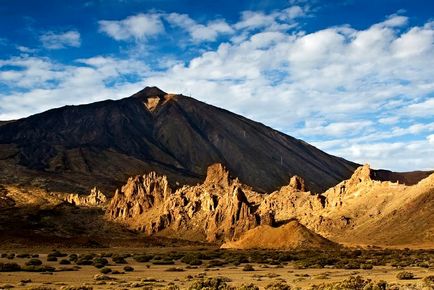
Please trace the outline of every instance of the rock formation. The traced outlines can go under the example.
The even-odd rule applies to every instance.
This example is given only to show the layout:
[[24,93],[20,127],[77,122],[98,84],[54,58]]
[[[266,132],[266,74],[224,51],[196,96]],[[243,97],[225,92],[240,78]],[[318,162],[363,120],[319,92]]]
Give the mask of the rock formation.
[[90,194],[86,196],[75,194],[69,194],[65,197],[65,201],[74,205],[80,206],[93,207],[104,207],[106,204],[108,200],[106,196],[99,190],[95,187],[93,189],[92,187]]
[[[228,242],[226,246],[249,244],[263,236],[260,230],[280,237],[295,228],[300,232],[311,231],[313,235],[319,234],[335,242],[354,244],[411,244],[413,235],[419,237],[419,242],[427,244],[434,241],[434,227],[432,206],[434,206],[434,175],[413,186],[407,186],[396,183],[372,180],[373,173],[368,164],[358,168],[350,178],[321,194],[315,194],[304,191],[304,181],[299,177],[292,177],[288,185],[270,194],[261,194],[244,185],[237,179],[231,178],[229,172],[220,163],[209,167],[204,183],[193,186],[184,186],[176,190],[171,190],[166,176],[160,176],[153,172],[147,175],[130,178],[125,186],[118,190],[111,201],[106,213],[107,218],[148,234],[211,242]],[[419,223],[416,235],[410,225],[403,227],[397,231],[395,227],[404,219],[417,220],[419,216],[425,223]],[[277,245],[282,248],[295,246],[296,242],[288,240]],[[289,221],[296,221],[300,226],[286,226]],[[231,243],[240,238],[243,242]]]
[[167,236],[197,240],[205,240],[211,242],[237,237],[242,233],[260,224],[260,218],[257,214],[254,206],[247,197],[251,190],[247,187],[242,185],[237,179],[233,180],[229,178],[229,172],[219,163],[209,167],[206,179],[203,184],[195,186],[185,186],[175,191],[170,188],[166,177],[159,176],[154,172],[147,175],[130,178],[125,186],[116,192],[107,210],[107,217],[111,220],[126,224],[132,228],[142,231],[148,234],[163,234]]

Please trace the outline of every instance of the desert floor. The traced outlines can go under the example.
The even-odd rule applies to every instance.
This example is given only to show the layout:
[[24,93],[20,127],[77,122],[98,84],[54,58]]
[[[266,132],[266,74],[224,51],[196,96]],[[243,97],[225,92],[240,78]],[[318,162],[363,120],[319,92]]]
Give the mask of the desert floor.
[[[427,267],[410,266],[406,267],[395,267],[391,265],[377,266],[367,270],[357,269],[338,269],[329,267],[321,268],[310,267],[302,270],[296,262],[286,262],[275,265],[266,262],[256,263],[252,262],[235,265],[231,263],[210,267],[209,260],[203,260],[201,265],[191,266],[174,258],[174,264],[168,265],[157,265],[153,259],[148,262],[139,262],[134,259],[133,255],[152,253],[153,257],[159,256],[164,260],[166,254],[173,254],[177,251],[186,251],[196,255],[202,251],[210,251],[204,249],[191,251],[186,249],[123,249],[119,248],[103,249],[57,249],[67,257],[58,257],[58,261],[47,261],[48,253],[53,250],[32,249],[19,249],[14,252],[10,249],[0,251],[4,255],[0,259],[0,263],[16,263],[23,267],[31,258],[15,257],[9,260],[4,254],[38,253],[38,259],[45,265],[55,267],[55,272],[0,272],[0,289],[65,289],[69,286],[89,286],[95,289],[129,289],[133,288],[144,289],[164,289],[171,285],[176,285],[181,289],[187,289],[197,280],[203,277],[224,277],[232,287],[253,283],[263,290],[268,284],[283,281],[294,288],[309,289],[311,285],[340,281],[352,276],[360,275],[365,279],[376,281],[384,280],[390,283],[422,285],[423,278],[434,274],[434,269],[431,265]],[[66,265],[61,265],[60,260],[69,258],[71,252],[83,256],[91,254],[97,256],[105,256],[108,263],[105,267],[110,268],[112,272],[102,276],[101,269],[91,265],[81,265],[77,267],[76,262]],[[120,255],[127,253],[132,256],[124,258],[127,264],[116,264],[111,257],[106,256],[109,251],[111,255]],[[413,273],[415,277],[411,280],[399,280],[396,275],[404,270]],[[253,266],[253,271],[245,271],[246,264]],[[132,266],[134,271],[124,271],[125,266]],[[431,261],[433,256],[426,259]]]

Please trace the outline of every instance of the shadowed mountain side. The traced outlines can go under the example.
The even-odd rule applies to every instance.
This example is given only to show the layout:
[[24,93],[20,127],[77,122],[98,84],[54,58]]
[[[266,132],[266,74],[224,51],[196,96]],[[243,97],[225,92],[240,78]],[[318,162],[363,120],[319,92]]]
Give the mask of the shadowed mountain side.
[[30,175],[42,173],[48,176],[47,186],[63,187],[66,192],[71,182],[75,184],[74,191],[81,187],[81,192],[87,192],[90,187],[97,186],[105,191],[113,191],[126,177],[152,171],[168,176],[174,187],[178,184],[194,184],[203,180],[207,167],[216,162],[224,164],[244,183],[261,192],[269,192],[285,184],[290,176],[297,175],[302,177],[311,191],[320,192],[349,177],[358,165],[343,159],[329,155],[308,144],[243,117],[185,96],[167,94],[155,87],[149,87],[128,98],[115,101],[110,100],[84,105],[63,107],[4,124],[0,128],[0,162],[7,163],[13,172],[4,171],[2,176],[13,176],[22,173],[22,168],[27,168]]

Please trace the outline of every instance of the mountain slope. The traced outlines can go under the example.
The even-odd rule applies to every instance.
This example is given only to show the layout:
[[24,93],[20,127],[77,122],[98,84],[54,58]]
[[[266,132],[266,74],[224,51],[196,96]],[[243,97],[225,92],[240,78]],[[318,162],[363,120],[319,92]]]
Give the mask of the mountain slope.
[[129,176],[155,171],[168,176],[174,184],[193,184],[202,181],[208,166],[214,163],[222,163],[244,183],[259,191],[271,191],[287,183],[290,176],[297,175],[303,177],[309,190],[320,192],[349,177],[358,165],[343,159],[329,155],[308,144],[238,115],[182,95],[169,95],[155,87],[147,88],[130,97],[115,101],[109,100],[86,105],[63,107],[4,124],[0,128],[0,159],[3,181],[8,183],[13,176],[22,175],[21,180],[33,180],[35,176],[44,179],[44,186],[49,190],[77,192],[87,192],[92,186],[97,186],[110,193]]

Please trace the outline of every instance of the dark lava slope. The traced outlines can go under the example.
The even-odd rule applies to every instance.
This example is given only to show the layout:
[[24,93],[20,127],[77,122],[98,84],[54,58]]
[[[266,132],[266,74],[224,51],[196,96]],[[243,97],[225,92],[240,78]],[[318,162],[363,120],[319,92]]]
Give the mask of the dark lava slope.
[[182,95],[169,95],[155,87],[148,87],[132,96],[117,101],[110,100],[79,106],[67,106],[51,110],[12,122],[4,123],[0,126],[0,162],[3,179],[24,176],[33,182],[35,177],[44,178],[46,190],[75,191],[86,192],[90,186],[96,185],[110,192],[123,183],[128,176],[142,174],[151,170],[167,175],[173,184],[195,183],[202,181],[208,165],[218,162],[225,164],[232,174],[258,191],[270,192],[287,183],[291,175],[298,175],[304,178],[309,189],[316,192],[322,191],[349,177],[358,165],[338,157],[329,155],[304,142],[274,130],[266,126],[230,112]]

